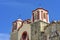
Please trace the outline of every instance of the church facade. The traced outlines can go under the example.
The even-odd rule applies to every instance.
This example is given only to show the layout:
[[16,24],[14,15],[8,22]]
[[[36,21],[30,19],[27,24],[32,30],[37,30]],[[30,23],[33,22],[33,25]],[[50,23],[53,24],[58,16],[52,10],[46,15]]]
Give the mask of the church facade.
[[32,11],[32,18],[30,19],[24,20],[24,21],[20,19],[17,19],[17,20],[13,22],[13,25],[11,35],[10,40],[60,40],[60,21],[55,22],[55,21],[50,23],[49,20],[49,16],[48,11],[42,8],[38,8]]

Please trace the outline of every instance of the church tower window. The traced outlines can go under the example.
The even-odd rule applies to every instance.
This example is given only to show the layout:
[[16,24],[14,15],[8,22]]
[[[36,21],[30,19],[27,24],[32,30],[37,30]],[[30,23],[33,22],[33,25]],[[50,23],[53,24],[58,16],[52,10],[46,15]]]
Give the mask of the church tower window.
[[45,12],[44,14],[44,18],[47,18],[45,16]]

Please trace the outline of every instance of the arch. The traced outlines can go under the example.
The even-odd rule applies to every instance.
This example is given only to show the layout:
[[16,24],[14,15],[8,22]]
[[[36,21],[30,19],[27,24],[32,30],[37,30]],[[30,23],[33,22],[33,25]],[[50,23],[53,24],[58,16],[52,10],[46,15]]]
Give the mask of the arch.
[[22,34],[21,40],[29,40],[29,38],[27,32],[28,31],[24,31]]

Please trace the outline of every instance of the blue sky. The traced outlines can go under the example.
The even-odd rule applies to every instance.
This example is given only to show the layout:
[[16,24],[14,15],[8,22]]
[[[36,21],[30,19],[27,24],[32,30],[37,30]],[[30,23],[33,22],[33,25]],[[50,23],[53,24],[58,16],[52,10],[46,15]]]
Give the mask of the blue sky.
[[10,35],[12,26],[12,22],[18,18],[20,18],[24,20],[28,18],[31,18],[32,13],[32,9],[33,10],[37,8],[41,8],[41,7],[49,11],[49,17],[50,21],[55,20],[60,20],[60,14],[59,16],[60,12],[60,0],[0,0],[0,40],[6,40],[4,39],[5,37],[6,39],[7,40],[9,40]]

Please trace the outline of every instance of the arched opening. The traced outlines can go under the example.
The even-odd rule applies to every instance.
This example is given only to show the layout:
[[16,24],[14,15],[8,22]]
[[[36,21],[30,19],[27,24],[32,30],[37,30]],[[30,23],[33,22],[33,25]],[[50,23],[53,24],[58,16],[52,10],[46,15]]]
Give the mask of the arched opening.
[[27,37],[27,32],[25,30],[22,35],[22,39],[25,40]]
[[21,38],[19,39],[22,40],[29,40],[29,37],[27,31],[24,31],[22,34]]

